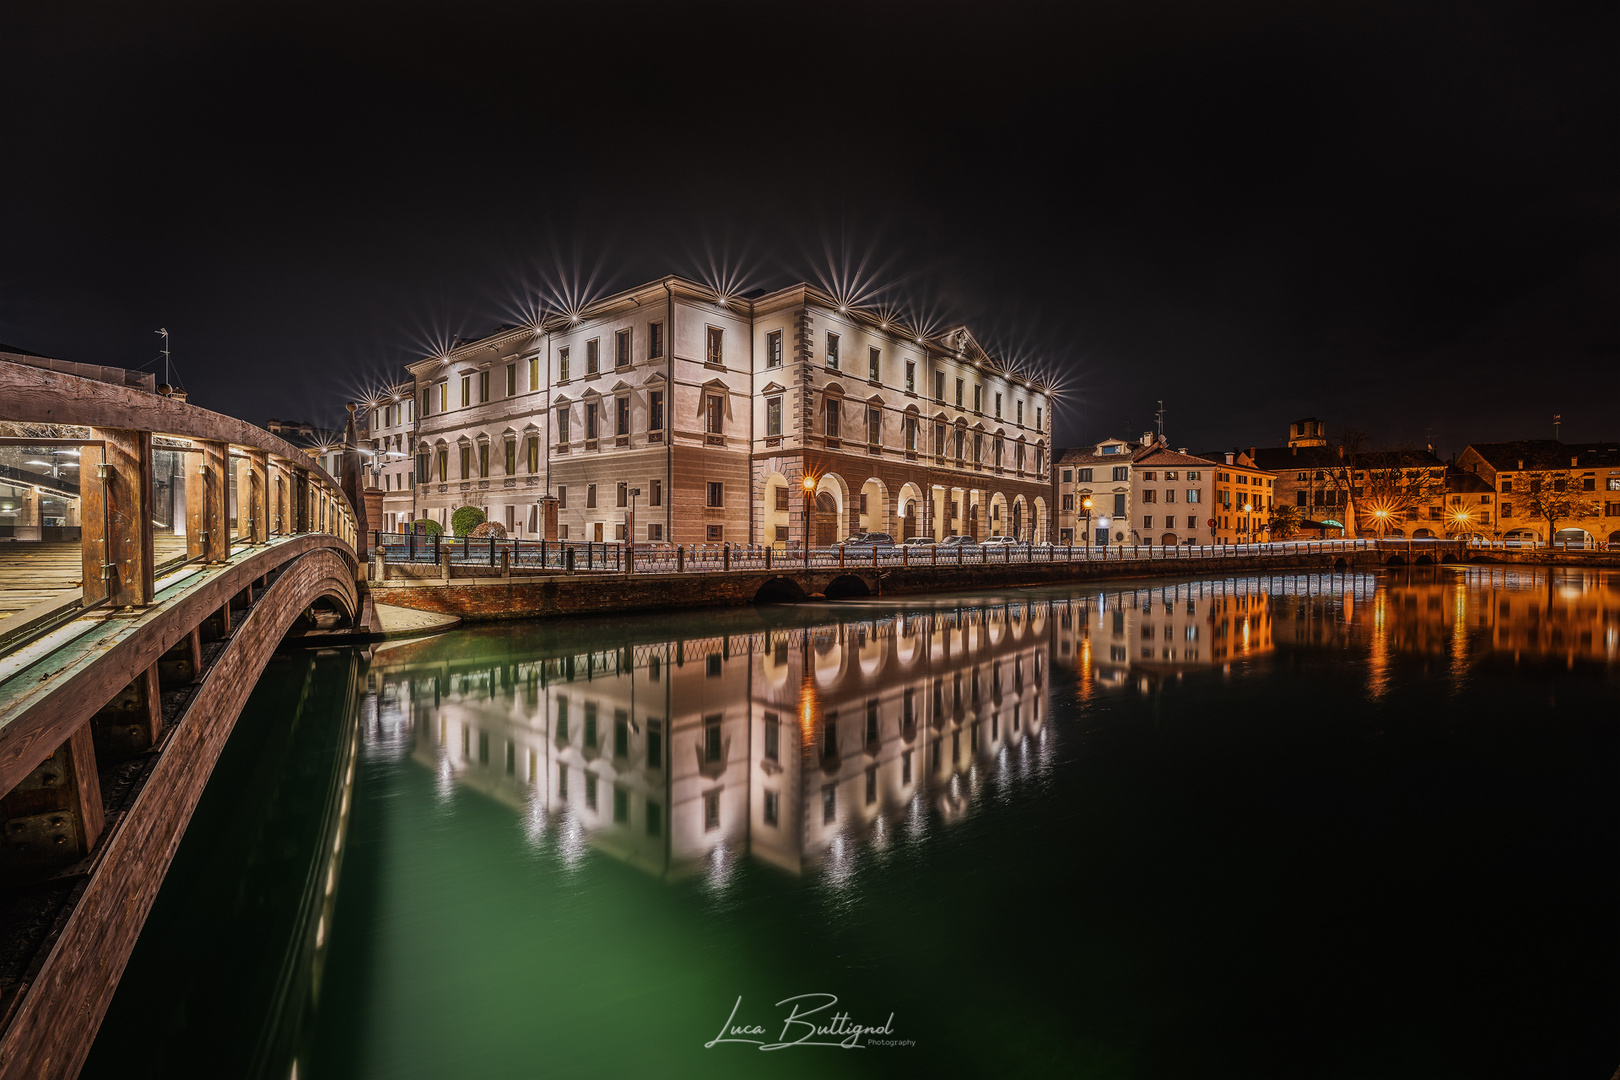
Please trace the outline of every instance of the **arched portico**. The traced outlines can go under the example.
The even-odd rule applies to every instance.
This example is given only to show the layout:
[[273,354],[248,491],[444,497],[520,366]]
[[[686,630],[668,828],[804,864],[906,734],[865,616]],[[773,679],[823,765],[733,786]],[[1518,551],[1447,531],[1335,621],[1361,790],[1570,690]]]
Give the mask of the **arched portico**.
[[898,497],[896,510],[899,535],[902,539],[920,535],[924,532],[922,491],[916,484],[908,482],[901,487]]
[[859,526],[863,531],[882,532],[890,532],[889,523],[888,489],[881,479],[873,477],[865,481],[860,491],[862,507],[859,514]]

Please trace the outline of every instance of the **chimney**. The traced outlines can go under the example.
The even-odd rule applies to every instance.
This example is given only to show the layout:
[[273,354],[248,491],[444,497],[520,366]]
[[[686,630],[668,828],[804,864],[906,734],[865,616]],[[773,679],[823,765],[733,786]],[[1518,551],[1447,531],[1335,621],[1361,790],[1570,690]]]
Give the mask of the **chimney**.
[[1255,447],[1251,446],[1249,450],[1249,456],[1251,464],[1257,460],[1257,453]]
[[1154,435],[1152,431],[1144,432],[1142,441],[1145,446],[1150,446],[1154,445]]
[[1188,454],[1188,448],[1183,447],[1178,449],[1178,453],[1185,455]]
[[1228,465],[1234,465],[1234,453],[1228,451],[1225,455],[1225,463]]

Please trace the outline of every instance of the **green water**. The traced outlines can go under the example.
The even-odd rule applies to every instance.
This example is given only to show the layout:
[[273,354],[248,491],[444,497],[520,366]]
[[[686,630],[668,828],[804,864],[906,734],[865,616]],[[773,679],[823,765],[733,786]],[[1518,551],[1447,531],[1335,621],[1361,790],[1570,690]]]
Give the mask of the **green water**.
[[[682,1075],[1607,1076],[1620,1061],[1615,778],[1620,690],[1620,579],[1595,572],[1494,571],[1221,579],[484,627],[379,649],[367,664],[350,654],[279,656],[244,714],[172,868],[93,1051],[85,1076],[509,1077]],[[795,995],[833,995],[849,1023],[888,1028],[853,1047],[712,1043],[732,1012],[765,1043],[799,1039],[806,1026],[787,1022]]]

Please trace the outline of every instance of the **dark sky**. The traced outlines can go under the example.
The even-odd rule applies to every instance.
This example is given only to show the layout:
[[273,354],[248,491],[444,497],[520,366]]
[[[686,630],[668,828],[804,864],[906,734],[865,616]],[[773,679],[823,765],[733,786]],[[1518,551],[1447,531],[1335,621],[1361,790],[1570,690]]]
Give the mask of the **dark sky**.
[[672,271],[698,275],[714,264],[762,286],[862,267],[884,300],[943,322],[966,321],[984,342],[1062,378],[1059,443],[1146,430],[1162,397],[1172,444],[1204,448],[1281,442],[1287,422],[1309,413],[1394,443],[1432,441],[1445,454],[1474,441],[1550,436],[1558,412],[1566,439],[1620,438],[1620,4],[789,5],[215,4],[7,4],[0,11],[0,341],[69,359],[134,367],[148,364],[167,325],[192,400],[260,422],[272,415],[335,422],[343,401],[453,333],[475,336],[518,316],[544,286],[619,288]]

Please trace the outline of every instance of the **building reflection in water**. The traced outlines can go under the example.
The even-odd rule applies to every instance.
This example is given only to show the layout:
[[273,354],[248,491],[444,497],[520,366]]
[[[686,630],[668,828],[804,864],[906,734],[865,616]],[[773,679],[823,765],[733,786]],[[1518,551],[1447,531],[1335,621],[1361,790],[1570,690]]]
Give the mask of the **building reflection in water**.
[[518,655],[510,637],[486,653],[446,637],[379,649],[371,666],[380,686],[373,751],[408,754],[435,773],[442,796],[464,786],[518,808],[530,839],[551,842],[566,864],[595,848],[658,875],[700,874],[722,889],[738,859],[749,855],[794,873],[821,865],[836,884],[857,848],[882,847],[904,821],[921,826],[931,810],[948,823],[968,814],[988,777],[1014,783],[1050,759],[1047,694],[1054,616],[1069,602],[1045,600],[914,609],[824,625],[735,633],[558,655]]
[[435,773],[442,798],[469,787],[515,808],[531,841],[551,844],[567,865],[598,849],[659,876],[699,875],[721,890],[741,858],[752,857],[794,873],[818,866],[834,886],[848,877],[860,850],[882,851],[902,827],[917,834],[935,819],[948,825],[970,813],[991,779],[1011,784],[1043,768],[1054,750],[1048,700],[1051,670],[1074,682],[1081,708],[1098,694],[1135,690],[1291,650],[1336,650],[1366,667],[1368,696],[1382,696],[1398,658],[1443,660],[1458,686],[1478,663],[1546,659],[1614,663],[1620,650],[1620,576],[1613,572],[1498,568],[1231,578],[991,602],[868,608],[873,614],[824,625],[749,631],[564,653],[522,650],[520,635],[452,636],[381,648],[371,664],[380,694],[367,750],[411,757]]

